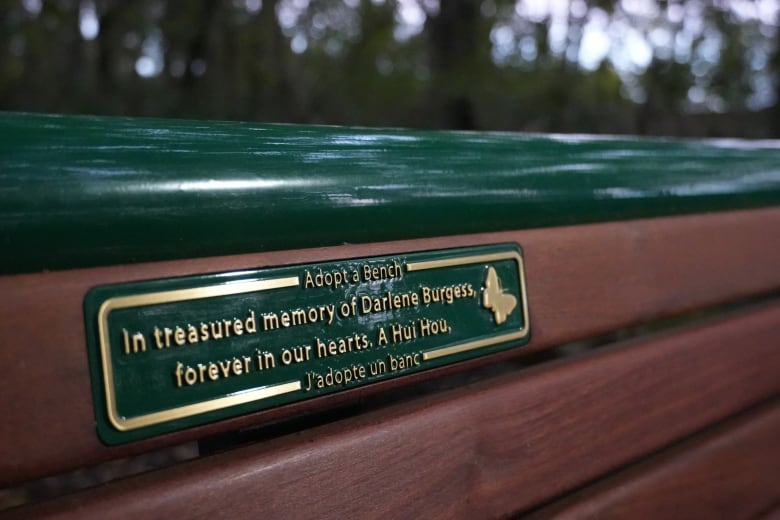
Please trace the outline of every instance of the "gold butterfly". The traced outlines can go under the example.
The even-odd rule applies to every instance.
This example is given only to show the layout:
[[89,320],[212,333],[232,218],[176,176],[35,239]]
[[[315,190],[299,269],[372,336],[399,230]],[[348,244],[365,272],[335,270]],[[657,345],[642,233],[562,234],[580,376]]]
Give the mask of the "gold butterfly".
[[494,267],[490,266],[486,276],[482,300],[483,307],[493,312],[494,320],[497,325],[503,324],[515,308],[517,304],[517,300],[515,296],[511,294],[504,294],[501,284]]

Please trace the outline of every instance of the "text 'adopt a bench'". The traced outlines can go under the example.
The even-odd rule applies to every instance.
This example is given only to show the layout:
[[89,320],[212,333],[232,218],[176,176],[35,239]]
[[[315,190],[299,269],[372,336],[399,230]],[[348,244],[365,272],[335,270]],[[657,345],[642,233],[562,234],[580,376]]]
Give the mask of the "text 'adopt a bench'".
[[0,120],[0,499],[8,517],[74,517],[387,518],[580,517],[657,518],[750,518],[778,513],[780,450],[780,143],[731,140],[677,140],[360,129],[40,115],[6,113]]

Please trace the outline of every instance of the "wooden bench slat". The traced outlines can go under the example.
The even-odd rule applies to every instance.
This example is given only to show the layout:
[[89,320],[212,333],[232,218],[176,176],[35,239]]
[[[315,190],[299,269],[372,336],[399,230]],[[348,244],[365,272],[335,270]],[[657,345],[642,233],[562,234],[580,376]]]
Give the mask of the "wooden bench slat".
[[761,520],[780,520],[780,504],[775,504],[772,509],[768,511],[763,513],[757,517]]
[[572,497],[539,511],[533,518],[573,519],[578,518],[620,519],[631,518],[726,518],[735,520],[754,518],[770,509],[780,501],[780,488],[778,482],[780,463],[780,405],[775,404],[768,409],[750,415],[725,428],[720,428],[693,443],[686,443],[684,449],[676,449],[612,477]]
[[228,257],[0,277],[0,365],[6,369],[0,381],[0,416],[0,484],[9,484],[180,443],[339,403],[432,377],[431,371],[275,409],[111,449],[101,444],[95,433],[82,308],[85,293],[96,285],[135,280],[417,250],[516,241],[525,251],[532,336],[529,346],[454,367],[433,369],[441,373],[537,352],[563,343],[704,306],[780,289],[780,248],[768,246],[768,237],[780,235],[780,208],[759,210],[502,233]]
[[600,351],[582,359],[505,376],[393,406],[339,422],[197,460],[14,511],[10,517],[104,518],[121,511],[122,516],[268,518],[494,517],[520,511],[539,504],[779,393],[780,351],[780,304],[776,304],[683,330]]

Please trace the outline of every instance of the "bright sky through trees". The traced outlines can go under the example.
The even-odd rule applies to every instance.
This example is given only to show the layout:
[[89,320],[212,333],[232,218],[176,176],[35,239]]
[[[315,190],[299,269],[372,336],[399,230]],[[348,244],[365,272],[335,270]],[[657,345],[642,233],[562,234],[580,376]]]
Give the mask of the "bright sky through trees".
[[[780,76],[780,0],[299,0],[234,0],[230,1],[112,0],[8,0],[0,8],[0,108],[243,118],[258,118],[285,121],[532,130],[688,133],[676,119],[691,114],[735,114],[765,111],[777,106]],[[715,124],[717,134],[736,126],[726,122]],[[65,85],[70,94],[55,90],[53,85]],[[652,129],[655,119],[664,128]]]

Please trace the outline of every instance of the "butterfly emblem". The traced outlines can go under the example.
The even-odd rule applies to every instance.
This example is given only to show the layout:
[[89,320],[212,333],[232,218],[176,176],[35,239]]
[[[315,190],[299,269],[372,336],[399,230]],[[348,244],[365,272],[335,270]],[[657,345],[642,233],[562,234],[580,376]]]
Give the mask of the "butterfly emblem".
[[517,298],[513,295],[504,293],[499,279],[494,267],[490,266],[486,276],[482,298],[482,304],[484,308],[492,311],[495,323],[499,325],[505,322],[507,318],[517,306]]

